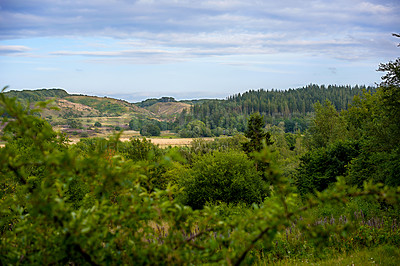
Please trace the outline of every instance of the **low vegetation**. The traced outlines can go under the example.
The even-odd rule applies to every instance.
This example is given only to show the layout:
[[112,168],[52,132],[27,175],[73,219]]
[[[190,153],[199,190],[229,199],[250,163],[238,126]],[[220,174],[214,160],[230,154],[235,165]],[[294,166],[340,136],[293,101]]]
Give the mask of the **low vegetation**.
[[[400,143],[399,74],[400,60],[379,66],[386,74],[381,85],[375,90],[365,90],[344,110],[339,109],[329,100],[314,104],[315,112],[308,122],[308,129],[291,132],[285,126],[285,122],[269,123],[270,115],[257,113],[237,116],[246,120],[245,129],[236,129],[236,134],[205,139],[194,139],[190,146],[160,147],[145,138],[131,138],[127,141],[121,141],[124,132],[118,131],[107,137],[81,138],[76,144],[69,144],[67,137],[37,114],[51,106],[44,102],[39,102],[34,109],[4,93],[0,93],[0,112],[2,119],[2,139],[5,143],[0,153],[0,260],[4,265],[25,264],[118,264],[185,265],[189,264],[244,265],[278,265],[315,263],[323,265],[342,264],[371,264],[394,265],[399,264],[400,226]],[[205,135],[215,136],[216,128],[201,119],[189,119],[191,109],[177,117],[178,131],[196,138]],[[89,122],[94,129],[103,130],[108,124],[97,117]],[[157,120],[145,117],[136,120],[146,126]],[[153,100],[144,105],[154,105]],[[238,100],[239,96],[226,101]]]

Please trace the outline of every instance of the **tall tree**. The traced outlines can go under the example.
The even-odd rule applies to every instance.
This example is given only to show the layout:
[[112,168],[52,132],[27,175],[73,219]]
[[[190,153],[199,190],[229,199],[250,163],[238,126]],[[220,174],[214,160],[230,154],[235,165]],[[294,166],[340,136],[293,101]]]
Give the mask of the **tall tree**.
[[338,140],[344,139],[346,135],[345,125],[344,121],[337,110],[330,101],[326,100],[323,105],[318,102],[314,105],[315,111],[315,116],[311,123],[309,130],[310,135],[309,144],[310,148],[316,148],[325,147],[329,144],[333,143]]
[[250,139],[249,140],[249,141],[243,144],[243,150],[248,154],[255,151],[262,151],[260,150],[264,147],[263,146],[262,142],[265,141],[266,145],[270,145],[274,143],[271,139],[271,135],[270,132],[266,132],[264,128],[265,127],[264,116],[262,116],[258,113],[253,113],[250,117],[248,121],[248,126],[246,131],[245,132],[245,136]]

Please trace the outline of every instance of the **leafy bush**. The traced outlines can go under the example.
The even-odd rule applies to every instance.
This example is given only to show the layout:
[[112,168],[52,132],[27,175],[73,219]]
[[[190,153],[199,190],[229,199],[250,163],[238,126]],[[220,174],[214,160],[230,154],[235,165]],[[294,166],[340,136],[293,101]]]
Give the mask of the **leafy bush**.
[[69,128],[77,129],[82,128],[82,123],[75,119],[67,119],[67,124]]
[[121,143],[118,144],[118,150],[125,158],[130,159],[134,161],[141,161],[151,159],[155,160],[161,157],[162,153],[160,149],[155,145],[151,143],[151,141],[145,138],[142,139],[138,138],[131,138],[129,142]]
[[206,126],[202,121],[196,120],[187,124],[185,128],[179,131],[179,135],[183,138],[192,138],[207,137],[211,137],[212,135],[211,130],[208,128]]
[[243,152],[234,151],[228,152],[223,152],[215,151],[215,152],[198,156],[193,163],[192,168],[183,173],[183,177],[180,181],[185,190],[184,197],[184,203],[196,209],[200,209],[208,202],[212,202],[238,203],[242,202],[247,204],[260,203],[267,194],[266,184],[261,179],[260,175],[256,170],[253,162],[249,160]]
[[140,133],[143,136],[160,136],[161,132],[159,127],[157,125],[151,124],[146,124],[141,128]]
[[80,137],[82,138],[86,138],[90,136],[89,135],[87,131],[84,131],[80,133]]
[[297,170],[296,183],[299,190],[303,195],[317,191],[321,191],[327,188],[331,184],[335,183],[338,176],[345,176],[347,173],[347,167],[353,158],[357,157],[360,152],[359,143],[352,141],[339,141],[330,145],[326,148],[323,147],[309,151],[301,158],[300,166]]

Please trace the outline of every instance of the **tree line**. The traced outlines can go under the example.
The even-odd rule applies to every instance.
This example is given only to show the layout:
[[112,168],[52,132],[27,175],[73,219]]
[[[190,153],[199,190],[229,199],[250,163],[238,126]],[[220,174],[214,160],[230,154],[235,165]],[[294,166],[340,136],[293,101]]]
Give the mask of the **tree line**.
[[[191,130],[193,121],[200,120],[209,131],[203,130],[207,135],[213,135],[218,136],[223,134],[230,135],[236,132],[243,132],[246,130],[247,120],[250,115],[257,112],[264,116],[266,124],[277,125],[283,121],[286,132],[290,132],[303,131],[308,128],[308,124],[310,119],[314,113],[314,104],[318,102],[322,103],[327,99],[334,105],[337,110],[346,110],[355,96],[365,93],[373,93],[377,88],[356,85],[354,86],[320,85],[311,84],[302,88],[285,90],[251,90],[242,94],[239,93],[229,97],[225,100],[206,100],[193,104],[191,108],[188,112],[184,111],[178,116],[175,122],[175,130],[185,137]],[[195,132],[193,136],[199,136]]]

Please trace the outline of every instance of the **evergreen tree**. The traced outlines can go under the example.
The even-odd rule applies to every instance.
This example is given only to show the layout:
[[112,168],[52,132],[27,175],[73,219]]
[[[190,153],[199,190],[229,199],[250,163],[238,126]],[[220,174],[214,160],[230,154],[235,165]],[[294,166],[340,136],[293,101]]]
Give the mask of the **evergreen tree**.
[[270,145],[273,143],[271,139],[271,135],[270,132],[266,132],[264,128],[265,127],[264,116],[262,116],[258,113],[253,113],[250,117],[248,121],[248,126],[246,131],[245,132],[245,136],[250,139],[249,141],[243,144],[243,150],[248,154],[255,151],[261,151],[263,146],[262,142],[265,141],[266,145]]

